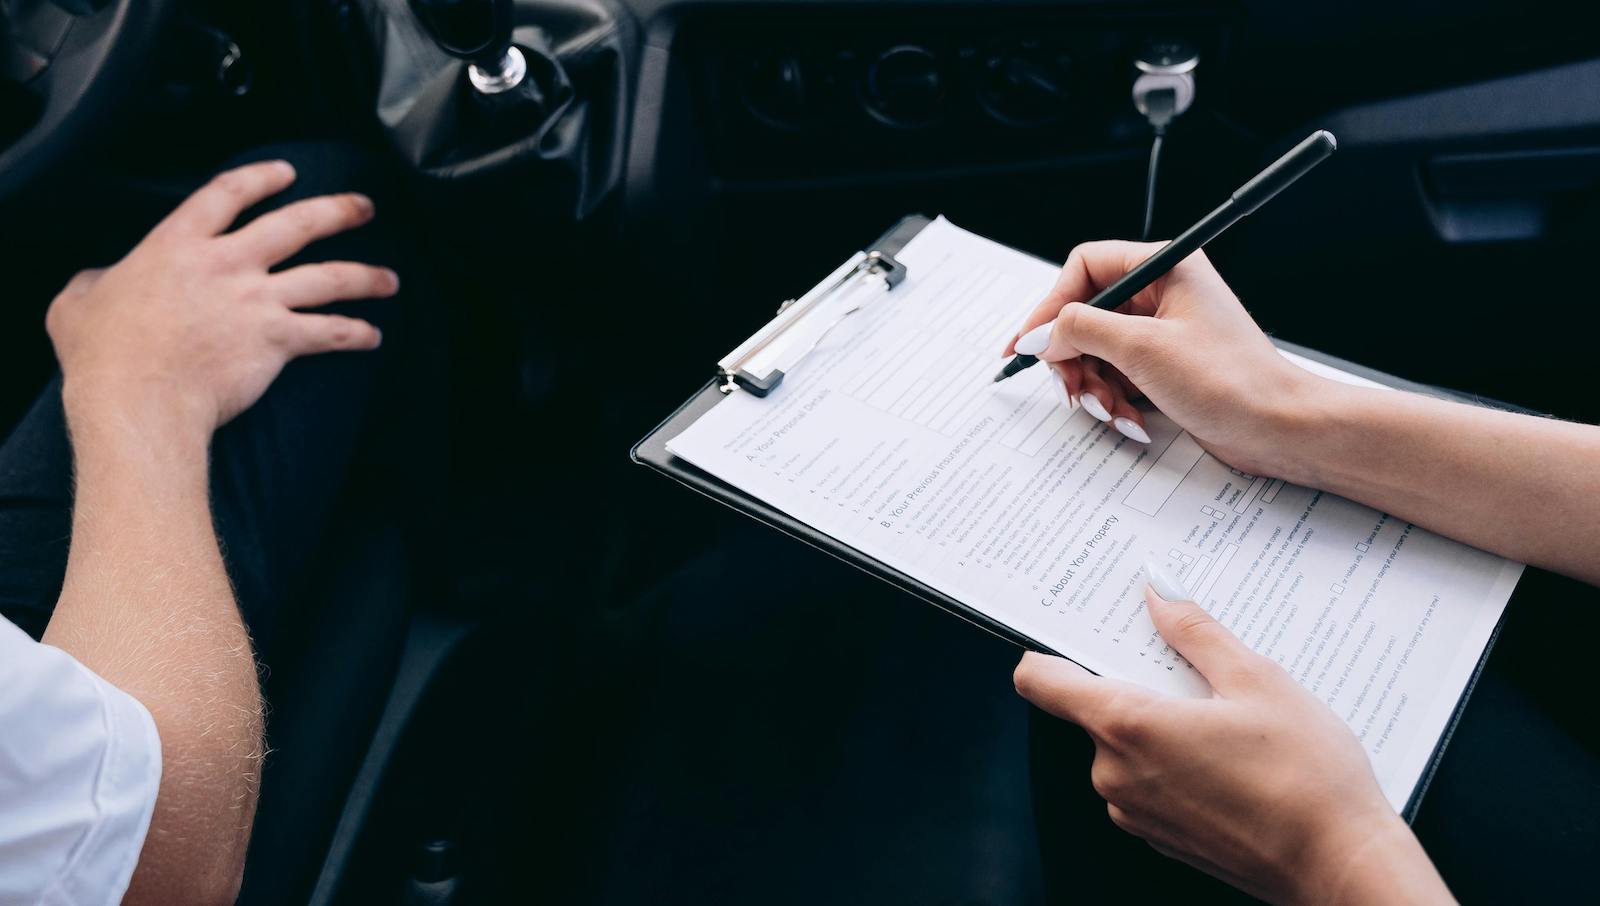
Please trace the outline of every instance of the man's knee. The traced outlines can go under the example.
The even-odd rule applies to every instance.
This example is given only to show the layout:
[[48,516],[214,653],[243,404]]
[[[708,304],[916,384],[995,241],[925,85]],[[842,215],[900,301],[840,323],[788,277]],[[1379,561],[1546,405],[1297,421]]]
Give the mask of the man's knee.
[[226,170],[259,161],[280,159],[289,162],[296,170],[296,180],[288,189],[264,203],[257,211],[247,212],[247,217],[306,198],[342,192],[360,192],[380,203],[391,194],[393,164],[380,156],[353,144],[335,141],[298,141],[275,143],[256,147],[230,158],[219,170]]

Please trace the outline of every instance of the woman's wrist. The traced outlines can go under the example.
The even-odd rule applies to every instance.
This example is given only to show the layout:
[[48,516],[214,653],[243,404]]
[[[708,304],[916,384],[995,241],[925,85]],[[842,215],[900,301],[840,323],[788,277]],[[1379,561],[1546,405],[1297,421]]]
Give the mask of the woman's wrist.
[[1344,906],[1348,904],[1444,904],[1456,902],[1413,833],[1403,820],[1385,807],[1384,814],[1358,822],[1349,822],[1338,832],[1330,833],[1313,854],[1294,901],[1305,906]]
[[1260,435],[1270,447],[1260,453],[1260,459],[1271,466],[1264,471],[1273,476],[1302,486],[1323,487],[1338,446],[1335,435],[1338,426],[1348,421],[1350,412],[1355,411],[1348,393],[1350,386],[1309,372],[1286,362],[1287,370],[1274,380],[1274,389],[1258,419],[1264,427]]

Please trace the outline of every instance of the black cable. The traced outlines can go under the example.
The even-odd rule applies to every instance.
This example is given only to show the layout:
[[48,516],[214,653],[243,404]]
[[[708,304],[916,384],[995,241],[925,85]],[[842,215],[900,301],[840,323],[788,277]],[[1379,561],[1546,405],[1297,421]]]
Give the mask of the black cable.
[[1160,155],[1164,140],[1165,128],[1157,127],[1154,132],[1148,166],[1143,224],[1141,235],[1142,241],[1149,241],[1152,237],[1157,179]]

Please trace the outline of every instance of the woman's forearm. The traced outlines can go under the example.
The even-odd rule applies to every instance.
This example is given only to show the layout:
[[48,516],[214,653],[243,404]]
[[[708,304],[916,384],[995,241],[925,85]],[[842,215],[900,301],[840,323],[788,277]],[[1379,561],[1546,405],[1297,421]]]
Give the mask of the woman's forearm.
[[1290,449],[1287,479],[1340,494],[1462,542],[1596,584],[1600,582],[1600,428],[1446,401],[1414,394],[1320,382],[1285,416]]
[[1376,904],[1454,904],[1456,900],[1410,829],[1398,816],[1392,816],[1383,824],[1349,828],[1357,840],[1348,846],[1347,852],[1316,871],[1305,872],[1305,881],[1294,900],[1304,906],[1372,906]]

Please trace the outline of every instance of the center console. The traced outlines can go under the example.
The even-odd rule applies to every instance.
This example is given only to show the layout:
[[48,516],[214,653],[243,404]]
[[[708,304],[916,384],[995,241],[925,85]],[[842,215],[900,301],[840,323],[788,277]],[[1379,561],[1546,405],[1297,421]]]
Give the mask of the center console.
[[1133,62],[1155,45],[1183,46],[1199,54],[1202,81],[1206,67],[1219,65],[1226,50],[1227,18],[1223,13],[1192,11],[1161,15],[1003,9],[946,11],[931,9],[839,13],[817,10],[800,13],[723,16],[685,24],[682,52],[691,62],[696,111],[714,173],[728,179],[816,178],[844,174],[953,167],[1000,167],[1076,155],[1121,151],[1147,144],[1150,131],[1128,96],[1137,73]]

